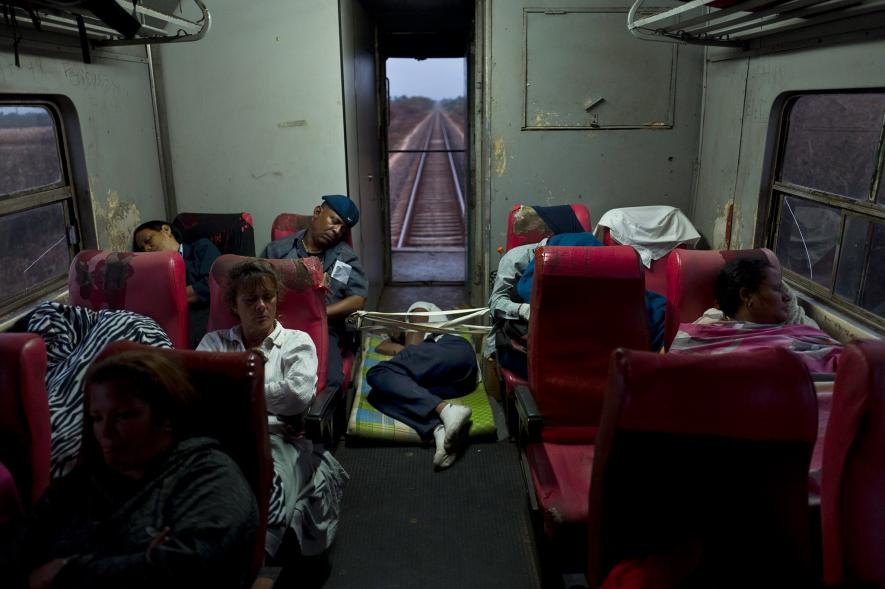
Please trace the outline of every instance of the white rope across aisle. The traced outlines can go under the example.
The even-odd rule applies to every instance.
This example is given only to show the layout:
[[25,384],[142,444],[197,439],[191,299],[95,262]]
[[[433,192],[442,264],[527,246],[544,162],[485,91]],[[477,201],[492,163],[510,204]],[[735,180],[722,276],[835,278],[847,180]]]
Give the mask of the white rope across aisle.
[[[465,333],[485,335],[492,329],[488,326],[470,324],[466,322],[479,317],[488,316],[489,308],[478,308],[443,311],[411,312],[388,313],[364,311],[358,311],[348,316],[346,321],[348,329],[364,331],[380,331],[390,327],[397,327],[404,330],[431,333],[447,333],[455,335],[460,335]],[[410,316],[427,317],[428,321],[421,323],[414,323],[407,321]],[[431,317],[441,315],[449,319],[445,321],[437,322],[430,321]],[[404,320],[396,317],[404,317]]]

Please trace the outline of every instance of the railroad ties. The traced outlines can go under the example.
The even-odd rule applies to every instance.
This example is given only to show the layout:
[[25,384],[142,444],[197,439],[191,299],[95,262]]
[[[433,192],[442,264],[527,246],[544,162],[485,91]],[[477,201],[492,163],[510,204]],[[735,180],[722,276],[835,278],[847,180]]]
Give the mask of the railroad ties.
[[434,250],[465,247],[465,205],[459,177],[462,168],[463,152],[451,146],[451,135],[458,132],[442,112],[436,109],[420,124],[424,127],[417,130],[413,149],[421,150],[411,158],[397,163],[410,165],[407,181],[402,183],[400,193],[390,200],[398,202],[392,213],[392,249],[430,251]]

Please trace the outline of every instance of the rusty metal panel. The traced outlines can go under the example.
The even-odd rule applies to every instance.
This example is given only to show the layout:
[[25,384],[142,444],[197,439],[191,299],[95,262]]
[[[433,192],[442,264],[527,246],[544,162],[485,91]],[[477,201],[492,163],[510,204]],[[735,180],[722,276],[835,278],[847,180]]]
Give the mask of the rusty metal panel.
[[523,10],[524,30],[524,111],[523,130],[656,128],[672,128],[674,115],[677,46],[638,42],[624,27],[627,10],[622,8],[601,7],[597,8],[548,9],[528,8]]

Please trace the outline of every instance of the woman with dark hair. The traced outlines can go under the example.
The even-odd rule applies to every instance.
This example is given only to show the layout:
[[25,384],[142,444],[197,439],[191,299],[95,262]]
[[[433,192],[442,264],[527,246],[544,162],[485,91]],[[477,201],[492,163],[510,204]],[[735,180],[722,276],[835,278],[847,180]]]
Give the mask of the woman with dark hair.
[[190,347],[194,348],[206,332],[208,317],[209,288],[208,279],[212,264],[221,254],[214,244],[207,239],[199,239],[191,244],[183,243],[179,231],[166,221],[154,220],[143,223],[137,227],[133,233],[132,249],[136,252],[178,251],[184,260],[186,277],[186,296],[190,308],[189,319]]
[[277,303],[281,290],[280,279],[271,265],[265,260],[251,259],[236,264],[230,271],[224,298],[241,323],[233,328],[208,333],[199,344],[198,350],[222,352],[239,352],[251,349],[265,356],[265,396],[275,477],[268,522],[267,551],[274,557],[288,528],[297,538],[301,552],[307,556],[320,554],[330,546],[335,535],[343,486],[348,477],[343,468],[327,450],[317,447],[301,434],[301,418],[315,396],[318,362],[315,346],[309,335],[297,330],[284,328],[277,320]]
[[719,308],[709,310],[694,323],[680,325],[670,349],[672,353],[722,354],[738,349],[785,347],[798,354],[812,373],[835,373],[837,360],[842,348],[841,344],[820,329],[804,323],[804,314],[790,308],[797,303],[783,283],[780,271],[763,258],[744,258],[734,260],[725,265],[714,283],[714,293]]
[[208,585],[233,588],[246,586],[258,516],[254,495],[236,464],[211,438],[188,437],[188,425],[195,395],[181,367],[158,352],[130,350],[93,365],[86,378],[84,432],[80,463],[70,474],[55,482],[38,504],[20,547],[21,564],[29,571],[29,588],[58,587],[182,587]]

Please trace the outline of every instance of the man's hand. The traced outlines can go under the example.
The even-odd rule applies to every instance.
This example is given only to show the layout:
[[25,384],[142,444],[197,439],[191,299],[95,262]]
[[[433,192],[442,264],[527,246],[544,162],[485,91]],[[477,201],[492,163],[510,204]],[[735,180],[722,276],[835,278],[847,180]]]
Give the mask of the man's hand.
[[525,321],[529,321],[530,317],[531,309],[530,305],[527,303],[523,303],[519,305],[518,315]]

